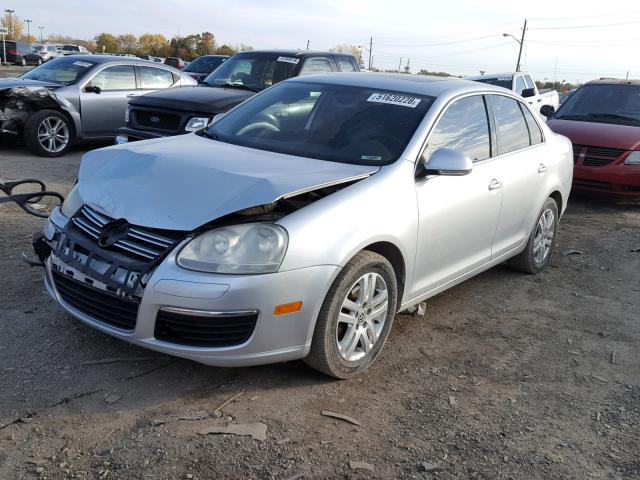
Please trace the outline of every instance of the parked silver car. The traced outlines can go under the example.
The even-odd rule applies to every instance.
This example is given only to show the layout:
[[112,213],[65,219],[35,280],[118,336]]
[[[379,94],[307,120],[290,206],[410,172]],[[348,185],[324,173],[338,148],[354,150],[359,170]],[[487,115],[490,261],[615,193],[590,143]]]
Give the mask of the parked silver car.
[[133,97],[165,88],[198,84],[189,76],[168,66],[152,64],[145,60],[134,58],[92,55],[75,55],[53,59],[27,72],[20,77],[0,80],[0,134],[13,138],[20,137],[31,151],[41,156],[54,157],[64,154],[74,141],[87,139],[112,138],[116,129],[124,125],[128,101]]
[[571,142],[551,132],[521,98],[504,89],[466,80],[359,73],[319,75],[289,79],[247,100],[198,133],[100,149],[84,155],[77,184],[61,207],[50,216],[38,250],[46,266],[46,289],[63,308],[78,319],[106,333],[141,346],[211,365],[240,366],[299,359],[333,377],[348,378],[366,369],[379,354],[392,325],[395,314],[505,260],[524,272],[539,273],[549,262],[558,222],[569,197],[573,166]]

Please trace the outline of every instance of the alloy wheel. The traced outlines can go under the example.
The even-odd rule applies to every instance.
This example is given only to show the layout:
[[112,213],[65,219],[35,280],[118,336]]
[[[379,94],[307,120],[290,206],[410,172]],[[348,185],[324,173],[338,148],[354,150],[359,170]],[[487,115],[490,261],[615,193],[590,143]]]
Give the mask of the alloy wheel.
[[386,320],[389,306],[387,286],[382,276],[374,272],[368,272],[360,277],[351,287],[341,307],[337,322],[336,339],[339,355],[348,362],[357,362],[367,355],[378,341]]
[[38,140],[43,149],[50,153],[58,153],[65,149],[69,141],[70,136],[68,127],[62,119],[55,117],[46,117],[40,124],[38,128]]
[[534,259],[537,264],[542,264],[546,259],[548,257],[551,250],[554,236],[555,222],[554,212],[550,209],[546,209],[541,215],[538,222],[533,242],[533,253]]

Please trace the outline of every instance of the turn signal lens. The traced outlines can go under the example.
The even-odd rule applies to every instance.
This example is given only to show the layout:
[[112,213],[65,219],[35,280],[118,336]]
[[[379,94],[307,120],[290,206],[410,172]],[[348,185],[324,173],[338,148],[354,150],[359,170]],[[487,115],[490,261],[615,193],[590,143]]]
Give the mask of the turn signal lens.
[[275,316],[279,315],[283,315],[299,311],[301,309],[303,302],[299,301],[291,302],[292,303],[278,305],[274,307],[273,315]]

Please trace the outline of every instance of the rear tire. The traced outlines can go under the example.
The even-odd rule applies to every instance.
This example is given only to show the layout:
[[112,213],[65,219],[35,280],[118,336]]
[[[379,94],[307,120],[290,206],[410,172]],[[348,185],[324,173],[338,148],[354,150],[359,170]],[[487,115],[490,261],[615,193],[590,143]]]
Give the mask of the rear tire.
[[347,379],[365,371],[378,356],[387,338],[396,312],[397,296],[397,283],[393,268],[387,259],[376,253],[368,251],[361,251],[344,267],[331,286],[322,305],[315,327],[310,353],[304,360],[307,365],[337,379]]
[[553,198],[549,197],[545,202],[535,224],[525,248],[522,252],[508,261],[508,265],[515,269],[526,273],[537,274],[541,272],[549,263],[553,250],[553,244],[557,232],[558,218],[558,206]]
[[72,128],[69,121],[66,116],[59,112],[54,110],[41,110],[30,116],[24,124],[23,137],[25,144],[30,151],[37,155],[50,158],[54,157],[58,157],[66,153],[70,147],[72,142]]

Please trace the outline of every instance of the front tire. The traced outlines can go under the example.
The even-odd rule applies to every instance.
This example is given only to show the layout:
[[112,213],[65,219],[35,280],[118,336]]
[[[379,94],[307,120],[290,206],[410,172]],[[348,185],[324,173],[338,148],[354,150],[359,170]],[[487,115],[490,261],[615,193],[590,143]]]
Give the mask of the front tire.
[[71,133],[72,131],[70,123],[66,116],[59,112],[54,110],[43,110],[35,113],[28,118],[24,125],[23,135],[25,144],[29,150],[37,155],[45,157],[58,157],[67,152],[71,144],[72,137]]
[[541,272],[549,263],[553,249],[553,242],[557,232],[558,218],[558,206],[553,198],[547,198],[538,217],[536,224],[531,233],[525,249],[519,254],[508,261],[508,264],[515,269],[528,273],[536,274]]
[[375,252],[363,251],[357,254],[343,269],[330,287],[319,314],[314,332],[310,353],[304,360],[307,365],[328,375],[340,379],[347,379],[365,371],[378,356],[388,336],[396,312],[397,296],[397,282],[393,268],[387,259]]

